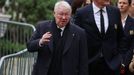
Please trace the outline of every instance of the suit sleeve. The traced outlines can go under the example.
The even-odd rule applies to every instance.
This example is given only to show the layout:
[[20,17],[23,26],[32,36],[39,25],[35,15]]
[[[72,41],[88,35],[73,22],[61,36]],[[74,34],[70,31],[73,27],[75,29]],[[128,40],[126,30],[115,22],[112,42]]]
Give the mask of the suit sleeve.
[[134,38],[134,34],[132,37],[130,49],[133,51],[134,54],[134,40],[133,36]]
[[133,51],[134,54],[134,18],[132,24],[133,22],[132,26],[133,24],[132,28],[133,30],[132,41],[131,48]]
[[74,19],[74,23],[79,26],[81,25],[81,20],[80,13],[81,12],[77,11],[73,18]]
[[80,45],[80,69],[79,73],[80,71],[79,75],[88,75],[88,55],[87,44],[87,40],[86,35],[83,29],[83,33],[82,31],[79,47]]
[[42,24],[38,23],[36,29],[36,30],[32,35],[32,36],[28,42],[27,43],[27,48],[29,52],[35,52],[39,50],[45,46],[41,47],[39,45],[39,41],[41,38],[42,37],[41,32],[41,25]]

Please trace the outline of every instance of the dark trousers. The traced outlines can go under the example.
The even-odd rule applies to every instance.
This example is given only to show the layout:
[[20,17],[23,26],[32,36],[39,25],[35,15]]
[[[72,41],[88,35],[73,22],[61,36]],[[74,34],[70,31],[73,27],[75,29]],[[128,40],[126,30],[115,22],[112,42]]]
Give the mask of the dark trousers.
[[104,59],[105,58],[99,58],[99,59],[90,64],[89,65],[89,75],[120,75],[119,72],[120,71],[114,71],[109,68]]

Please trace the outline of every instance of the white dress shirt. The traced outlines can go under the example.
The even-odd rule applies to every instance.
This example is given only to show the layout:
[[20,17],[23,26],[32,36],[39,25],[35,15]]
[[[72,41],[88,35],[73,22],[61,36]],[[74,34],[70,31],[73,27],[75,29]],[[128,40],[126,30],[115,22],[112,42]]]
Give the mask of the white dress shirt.
[[[98,28],[101,33],[101,28],[100,25],[101,27],[100,23],[101,25],[100,20],[100,8],[97,7],[94,3],[93,1],[93,9],[95,21]],[[102,7],[104,19],[105,33],[107,31],[109,22],[108,23],[109,19],[108,21],[108,16],[107,11],[105,6],[103,9]]]
[[125,27],[126,21],[126,20],[128,16],[126,16],[122,21],[123,29]]
[[65,27],[65,26],[61,28],[59,28],[59,26],[56,27],[62,30],[60,34],[61,34],[62,37]]

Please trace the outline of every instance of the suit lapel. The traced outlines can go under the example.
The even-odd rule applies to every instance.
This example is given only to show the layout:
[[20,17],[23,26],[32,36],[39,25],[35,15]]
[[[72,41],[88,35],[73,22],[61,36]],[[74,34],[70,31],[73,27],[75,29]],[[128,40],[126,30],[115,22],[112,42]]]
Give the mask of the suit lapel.
[[[72,43],[73,37],[74,39],[75,34],[73,30],[71,25],[70,24],[67,34],[67,36],[64,49],[63,52],[64,55],[69,49]],[[54,30],[54,26],[52,22],[50,25],[50,32],[51,32],[53,36],[52,36],[51,40],[48,45],[50,49],[51,52],[53,52],[53,42]]]
[[129,26],[128,23],[129,25],[129,18],[127,16],[126,22],[124,28],[124,32],[127,32],[127,30]]
[[133,24],[132,26],[133,21],[131,20],[133,20],[129,15],[126,20],[125,27],[124,26],[124,31],[125,35],[133,35],[134,34],[133,31],[133,27],[132,29]]
[[54,22],[52,21],[49,26],[50,31],[52,34],[52,36],[49,43],[48,44],[49,47],[51,52],[53,51],[53,41],[54,31],[55,29]]
[[51,37],[51,40],[48,45],[50,49],[51,53],[53,50],[53,39]]
[[[93,5],[91,4],[86,6],[86,5],[84,10],[84,16],[82,20],[83,20],[83,23],[85,23],[85,25],[81,25],[82,28],[93,28],[95,35],[100,36],[100,33],[98,28],[96,22],[95,22],[95,17],[94,18]],[[84,19],[84,20],[83,20]]]
[[92,24],[93,22],[92,26],[93,24],[93,28],[95,28],[95,29],[99,36],[100,34],[100,32],[97,26],[94,15],[93,9],[93,5],[91,5],[89,9],[90,12],[89,15],[90,13],[89,18],[90,16],[89,21],[90,19]]
[[69,49],[72,43],[73,38],[75,35],[75,33],[74,33],[71,25],[70,24],[68,31],[66,40],[65,45],[63,52],[64,55]]
[[106,8],[108,16],[108,27],[106,33],[107,34],[108,33],[110,29],[112,24],[113,24],[112,21],[113,18],[112,15],[113,17],[112,10],[107,7]]

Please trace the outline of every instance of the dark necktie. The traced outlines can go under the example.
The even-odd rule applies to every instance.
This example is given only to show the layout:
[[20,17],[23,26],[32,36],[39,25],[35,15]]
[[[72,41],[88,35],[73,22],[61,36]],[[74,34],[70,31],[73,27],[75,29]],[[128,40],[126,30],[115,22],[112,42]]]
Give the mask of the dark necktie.
[[103,9],[100,9],[100,20],[101,24],[100,22],[101,27],[100,25],[101,29],[101,35],[104,36],[105,32],[104,20],[103,13]]
[[56,33],[55,31],[56,35],[53,37],[55,37],[54,40],[54,46],[53,44],[54,48],[52,56],[52,59],[49,70],[48,69],[48,74],[46,75],[62,75],[62,53],[64,48],[63,37],[62,39],[61,34],[62,30],[59,28],[58,27]]
[[62,29],[58,28],[58,32],[59,32],[61,38],[62,34],[61,36]]
[[[105,31],[104,20],[103,13],[103,9],[100,9],[100,23],[101,27],[100,25],[101,29],[101,33],[102,41],[104,39]],[[103,56],[102,50],[104,49],[100,49],[100,57],[104,57]]]

